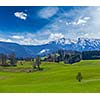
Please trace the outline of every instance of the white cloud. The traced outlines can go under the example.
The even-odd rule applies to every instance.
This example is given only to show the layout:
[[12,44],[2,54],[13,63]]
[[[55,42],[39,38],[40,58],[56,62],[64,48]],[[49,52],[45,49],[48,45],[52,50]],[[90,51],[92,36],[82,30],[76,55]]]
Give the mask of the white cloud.
[[86,37],[86,34],[89,34],[88,37],[93,38],[100,38],[100,9],[99,9],[100,7],[93,7],[77,8],[78,7],[74,8],[75,9],[69,11],[65,11],[60,14],[59,15],[58,17],[52,20],[52,22],[47,25],[41,30],[40,29],[40,33],[44,33],[46,30],[50,30],[48,31],[53,34],[57,33],[61,33],[64,37],[69,38],[73,39],[72,38],[76,39],[80,37]]
[[84,20],[90,20],[90,17],[84,17]]
[[86,22],[88,21],[81,19],[79,19],[77,23],[77,25],[82,24],[88,23]]
[[1,38],[0,37],[0,41],[5,42],[13,42],[11,39]]
[[14,35],[12,36],[11,37],[11,38],[16,39],[23,39],[25,37],[23,36]]
[[56,40],[63,38],[64,38],[64,35],[60,33],[58,33],[52,34],[54,33],[50,34],[49,38],[51,41]]
[[81,25],[82,24],[83,25],[87,23],[90,18],[91,17],[86,17],[78,19],[78,21],[77,22],[73,22],[73,25]]
[[[0,40],[5,41],[10,41],[10,42],[12,41],[20,44],[31,45],[38,45],[45,44],[51,41],[57,40],[64,37],[67,38],[76,39],[80,37],[85,38],[95,38],[100,39],[100,7],[88,7],[84,9],[77,9],[77,8],[72,10],[68,12],[65,11],[65,14],[64,12],[59,15],[59,16],[54,19],[48,24],[36,33],[22,33],[18,35],[17,33],[11,37],[7,39],[2,39],[4,38],[0,39]],[[42,12],[44,15],[38,15],[42,18],[48,19],[49,18],[53,16],[54,14],[51,15],[47,14],[46,13],[46,12],[50,13],[47,11],[46,11],[45,14]],[[47,8],[48,10],[48,7],[45,7],[45,9]],[[42,11],[44,9],[43,7]]]
[[[6,42],[13,42],[13,43],[17,43],[22,45],[41,45],[41,44],[45,44],[49,42],[49,39],[48,38],[46,38],[46,35],[47,35],[47,37],[49,36],[49,34],[45,33],[44,34],[38,33],[37,34],[34,34],[34,33],[20,33],[20,34],[19,33],[14,33],[15,35],[9,36],[9,37],[7,37],[7,39],[4,38],[0,39],[0,40],[2,40],[2,41],[6,41]],[[20,34],[22,34],[20,35]],[[47,31],[48,32],[48,31]],[[19,35],[18,34],[19,34]]]
[[[27,34],[24,38],[25,39],[20,39],[20,41],[17,41],[21,44],[30,45],[37,45],[46,44],[51,41],[57,40],[64,37],[63,34],[59,33],[55,33],[54,35],[53,33],[47,34],[40,34],[42,33],[36,34],[32,34],[31,33]],[[47,39],[46,36],[45,35],[47,35]]]
[[[54,33],[56,34],[51,33],[47,33],[50,31],[46,30],[48,31],[43,34],[41,33],[33,34],[35,33],[20,33],[24,35],[13,35],[6,38],[8,39],[4,38],[0,38],[0,41],[9,42],[17,43],[23,45],[37,45],[46,44],[51,41],[57,40],[64,37],[63,34],[59,33]],[[19,33],[15,33],[13,34],[17,34]]]
[[42,39],[42,40],[34,38],[29,37],[25,38],[27,37],[23,38],[25,39],[19,40],[16,42],[23,45],[39,45],[48,43],[48,40],[47,39],[45,40]]
[[51,17],[56,14],[59,9],[58,7],[47,7],[43,8],[43,9],[39,11],[38,16],[39,14],[39,17],[46,19],[47,19]]
[[23,12],[15,12],[14,15],[19,18],[25,20],[26,20],[27,16],[27,14]]
[[[65,13],[60,14],[59,17],[56,18],[52,20],[52,22],[48,24],[43,28],[36,33],[38,34],[33,34],[29,33],[26,36],[30,38],[25,38],[23,42],[23,44],[32,44],[36,45],[45,44],[51,41],[57,40],[64,37],[67,38],[76,39],[80,37],[87,38],[99,38],[100,40],[100,30],[99,25],[100,27],[100,20],[99,22],[100,14],[97,10],[96,12],[97,7],[88,7],[84,9],[74,9],[72,12],[72,10],[67,13],[69,14],[63,14]],[[70,16],[71,20],[68,19]]]

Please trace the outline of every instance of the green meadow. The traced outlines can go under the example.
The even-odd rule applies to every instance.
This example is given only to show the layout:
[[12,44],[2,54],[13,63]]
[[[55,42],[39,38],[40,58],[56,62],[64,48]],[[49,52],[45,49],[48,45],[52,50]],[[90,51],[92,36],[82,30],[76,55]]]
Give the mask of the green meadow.
[[[100,60],[82,60],[81,62],[75,63],[71,65],[72,64],[64,64],[63,62],[59,63],[46,62],[42,62],[41,67],[41,68],[45,69],[43,71],[29,72],[31,73],[25,72],[4,72],[0,71],[0,93],[100,93]],[[13,67],[16,69],[17,68],[32,68],[32,62],[24,62],[24,64],[22,65],[18,64],[17,67]],[[80,82],[79,83],[76,79],[76,76],[78,72],[81,72],[83,77],[82,81]],[[12,68],[11,66],[10,68]]]

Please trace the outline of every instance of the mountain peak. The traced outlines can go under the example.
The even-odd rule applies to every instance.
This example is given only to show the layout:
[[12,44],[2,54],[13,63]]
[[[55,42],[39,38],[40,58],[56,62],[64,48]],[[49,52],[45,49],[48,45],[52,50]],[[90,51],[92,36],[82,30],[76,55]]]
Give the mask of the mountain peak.
[[17,44],[16,46],[16,43],[0,42],[0,53],[3,53],[8,54],[12,52],[15,52],[17,57],[22,57],[35,56],[39,54],[41,55],[51,53],[56,51],[60,49],[68,50],[83,51],[99,50],[100,50],[100,39],[94,39],[82,38],[78,38],[77,40],[62,38],[59,39],[54,41],[52,41],[47,44],[39,45],[36,46],[32,45],[34,46],[30,45],[32,46],[21,45]]
[[69,44],[73,44],[71,43],[76,44],[77,42],[77,40],[64,38],[59,38],[61,39],[58,39],[54,41],[49,42],[50,45],[52,43],[64,45]]

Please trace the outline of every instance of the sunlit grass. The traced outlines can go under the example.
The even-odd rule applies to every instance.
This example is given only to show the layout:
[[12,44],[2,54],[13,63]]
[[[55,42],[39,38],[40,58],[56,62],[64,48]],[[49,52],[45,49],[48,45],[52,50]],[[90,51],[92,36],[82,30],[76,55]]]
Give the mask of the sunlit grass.
[[[79,92],[100,92],[100,61],[98,60],[85,60],[87,61],[82,61],[71,65],[69,64],[58,63],[42,62],[42,63],[41,67],[45,69],[43,71],[31,72],[33,73],[21,72],[17,73],[13,72],[0,72],[0,92],[11,92],[9,93],[16,92],[28,92],[49,93],[47,92],[54,93],[60,93]],[[17,68],[32,68],[32,62],[24,62],[24,64],[22,65],[18,64]],[[83,76],[83,78],[82,82],[79,83],[76,79],[76,76],[78,72],[81,72]]]

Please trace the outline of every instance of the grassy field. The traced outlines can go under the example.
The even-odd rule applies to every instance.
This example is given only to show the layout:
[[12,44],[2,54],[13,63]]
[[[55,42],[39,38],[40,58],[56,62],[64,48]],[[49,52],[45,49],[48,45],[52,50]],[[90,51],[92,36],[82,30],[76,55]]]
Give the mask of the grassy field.
[[[96,93],[100,92],[100,60],[85,60],[87,61],[82,61],[71,65],[67,64],[66,65],[62,63],[51,63],[43,62],[41,66],[45,70],[41,71],[29,73],[25,72],[0,72],[0,92],[3,93],[81,93],[86,93],[91,92]],[[80,83],[76,80],[76,76],[79,71],[82,73],[83,77],[82,83],[81,81]],[[23,67],[31,67],[31,63],[29,62],[25,62],[24,65],[19,65],[17,66],[18,68]]]

